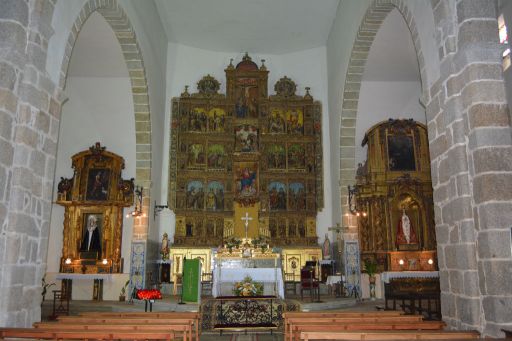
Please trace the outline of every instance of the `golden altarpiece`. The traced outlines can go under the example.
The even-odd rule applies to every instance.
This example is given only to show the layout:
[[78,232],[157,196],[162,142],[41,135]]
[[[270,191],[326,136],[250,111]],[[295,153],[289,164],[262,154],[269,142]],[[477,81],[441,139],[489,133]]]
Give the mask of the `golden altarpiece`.
[[120,156],[110,152],[98,142],[88,149],[72,156],[72,167],[75,173],[71,179],[62,178],[58,185],[58,195],[56,203],[65,207],[62,256],[60,266],[60,272],[67,273],[122,273],[121,247],[122,237],[123,209],[134,204],[134,179],[122,180],[121,173],[124,168],[124,159]]
[[358,227],[362,260],[372,260],[377,262],[379,271],[394,271],[417,270],[430,271],[436,269],[436,246],[430,162],[426,126],[411,119],[399,120],[390,119],[374,126],[367,131],[361,145],[368,145],[367,162],[358,165],[355,188],[349,190],[352,204],[350,210],[358,216]]
[[226,69],[226,94],[219,94],[220,83],[208,74],[197,83],[198,93],[189,93],[187,85],[181,96],[172,100],[169,191],[169,205],[176,215],[176,230],[171,255],[173,262],[173,274],[179,273],[183,257],[202,258],[205,272],[209,272],[212,249],[239,238],[263,241],[271,247],[281,247],[285,271],[298,272],[302,263],[321,257],[316,230],[316,214],[323,206],[323,185],[321,131],[321,104],[313,100],[308,87],[304,96],[296,95],[296,84],[285,76],[274,85],[275,95],[267,95],[268,72],[263,61],[260,67],[246,54],[241,62],[234,66],[231,62]]

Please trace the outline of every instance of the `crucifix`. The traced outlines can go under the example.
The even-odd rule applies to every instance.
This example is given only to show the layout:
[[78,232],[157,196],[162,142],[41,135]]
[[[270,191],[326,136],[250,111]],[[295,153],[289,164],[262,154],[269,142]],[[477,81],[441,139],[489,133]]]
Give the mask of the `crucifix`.
[[254,219],[251,217],[249,217],[249,213],[247,211],[244,218],[243,216],[241,219],[241,220],[245,221],[245,237],[247,240],[248,236],[248,229],[249,221]]

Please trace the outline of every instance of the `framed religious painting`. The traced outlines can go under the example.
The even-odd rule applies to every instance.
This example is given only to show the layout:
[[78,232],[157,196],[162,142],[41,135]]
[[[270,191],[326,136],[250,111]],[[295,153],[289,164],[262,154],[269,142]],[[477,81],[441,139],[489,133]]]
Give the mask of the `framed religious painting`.
[[81,259],[101,259],[102,252],[103,230],[103,212],[85,213],[85,211],[82,215],[82,225],[81,240],[79,248],[80,256]]
[[390,171],[415,171],[416,167],[413,137],[410,135],[387,135],[388,155],[388,167]]
[[109,188],[110,182],[110,169],[102,168],[89,168],[87,177],[86,196],[86,200],[97,201],[104,201],[108,199]]

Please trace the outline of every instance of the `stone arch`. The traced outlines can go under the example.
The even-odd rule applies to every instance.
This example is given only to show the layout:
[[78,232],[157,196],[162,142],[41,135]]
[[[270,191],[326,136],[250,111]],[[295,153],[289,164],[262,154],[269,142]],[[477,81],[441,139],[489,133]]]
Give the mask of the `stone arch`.
[[[104,1],[88,0],[82,8],[73,25],[68,38],[61,66],[59,82],[58,86],[61,90],[65,88],[70,59],[77,38],[81,29],[91,14],[96,11],[101,14],[111,27],[120,45],[127,68],[131,84],[131,90],[134,105],[136,142],[136,184],[144,188],[143,210],[148,216],[151,179],[151,162],[152,158],[151,143],[151,126],[148,87],[142,55],[135,32],[127,15],[117,0]],[[135,219],[133,234],[135,239],[146,239],[149,226],[149,219]]]
[[340,125],[340,190],[343,225],[354,228],[355,221],[345,214],[349,212],[348,203],[348,193],[347,186],[353,184],[356,170],[355,161],[355,133],[358,105],[362,78],[369,52],[377,33],[388,14],[395,8],[400,12],[409,28],[417,55],[421,78],[422,90],[422,100],[424,101],[428,93],[428,82],[425,68],[425,62],[421,47],[416,23],[411,12],[403,0],[374,0],[366,12],[357,33],[351,53],[345,80]]

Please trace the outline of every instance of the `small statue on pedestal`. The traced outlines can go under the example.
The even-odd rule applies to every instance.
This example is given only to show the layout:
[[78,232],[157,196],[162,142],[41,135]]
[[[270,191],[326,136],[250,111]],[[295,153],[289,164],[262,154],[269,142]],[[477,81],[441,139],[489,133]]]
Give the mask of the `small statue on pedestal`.
[[169,249],[169,245],[168,234],[164,232],[162,240],[161,250],[160,252],[162,256],[162,260],[168,260],[169,258],[169,254],[170,250]]

